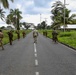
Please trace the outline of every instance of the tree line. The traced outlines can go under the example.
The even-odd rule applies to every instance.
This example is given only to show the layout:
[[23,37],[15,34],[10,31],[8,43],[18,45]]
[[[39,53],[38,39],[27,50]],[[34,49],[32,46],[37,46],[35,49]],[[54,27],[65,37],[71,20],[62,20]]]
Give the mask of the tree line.
[[[75,19],[76,15],[76,14],[74,14],[70,15],[71,12],[72,11],[67,8],[65,7],[67,6],[64,7],[64,5],[61,1],[57,1],[54,3],[53,4],[51,8],[52,10],[51,9],[52,16],[48,16],[52,19],[52,24],[49,26],[47,25],[45,21],[44,21],[40,23],[36,26],[35,27],[35,28],[40,29],[45,29],[58,28],[63,25],[64,25],[64,9],[65,8],[65,26],[66,28],[67,24],[76,24],[76,17]],[[8,24],[14,25],[17,30],[20,30],[20,26],[25,25],[23,26],[27,29],[31,26],[25,23],[27,22],[20,22],[20,20],[24,17],[21,16],[22,12],[18,9],[10,9],[10,11],[6,18],[5,17],[5,12],[1,7],[1,3],[5,9],[8,9],[9,7],[9,0],[4,0],[0,0],[0,17],[4,22],[5,20],[6,24],[10,25]],[[14,0],[10,0],[12,2],[14,2]]]

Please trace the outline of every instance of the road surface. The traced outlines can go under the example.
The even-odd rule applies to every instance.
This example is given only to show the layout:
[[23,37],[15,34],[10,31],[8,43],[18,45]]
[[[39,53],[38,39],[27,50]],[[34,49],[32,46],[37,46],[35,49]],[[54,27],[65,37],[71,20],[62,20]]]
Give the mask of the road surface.
[[0,47],[0,75],[76,75],[76,51],[63,45],[59,43],[58,44],[54,44],[51,39],[47,38],[40,34],[39,33],[37,44],[33,43],[34,41],[33,42],[32,31],[31,33],[27,35],[23,40],[23,38],[18,41],[19,40],[14,41],[12,46],[11,46],[8,44],[4,46],[5,48],[6,49],[2,51]]

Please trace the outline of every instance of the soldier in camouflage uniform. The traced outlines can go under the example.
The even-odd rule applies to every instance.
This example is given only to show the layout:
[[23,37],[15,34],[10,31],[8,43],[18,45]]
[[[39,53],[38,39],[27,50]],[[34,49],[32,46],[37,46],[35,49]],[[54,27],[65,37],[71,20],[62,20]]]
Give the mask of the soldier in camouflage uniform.
[[56,30],[54,29],[52,32],[52,38],[53,42],[57,43],[58,39],[57,36],[58,34]]
[[37,43],[38,32],[39,31],[35,30],[33,32],[34,43]]
[[10,45],[12,45],[13,38],[13,34],[12,31],[10,31],[6,34],[8,34],[9,40]]
[[3,35],[2,30],[0,30],[0,44],[2,48],[3,51],[4,49],[3,45],[2,40],[4,36]]

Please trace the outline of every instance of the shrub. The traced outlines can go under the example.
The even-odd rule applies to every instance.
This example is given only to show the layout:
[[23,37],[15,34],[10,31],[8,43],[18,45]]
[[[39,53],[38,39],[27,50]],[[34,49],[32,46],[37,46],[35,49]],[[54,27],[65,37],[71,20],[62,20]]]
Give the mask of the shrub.
[[61,33],[60,32],[59,37],[70,37],[71,35],[71,33],[67,32],[63,32],[65,33]]

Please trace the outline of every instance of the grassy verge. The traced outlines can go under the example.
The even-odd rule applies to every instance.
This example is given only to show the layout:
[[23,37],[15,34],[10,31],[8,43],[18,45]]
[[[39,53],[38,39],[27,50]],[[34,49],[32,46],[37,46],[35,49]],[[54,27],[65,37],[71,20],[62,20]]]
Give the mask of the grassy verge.
[[[9,43],[9,39],[8,34],[7,34],[9,30],[3,30],[4,37],[3,40],[3,44],[5,44]],[[17,36],[16,31],[13,31],[13,40],[16,40],[17,38]],[[22,34],[23,30],[20,30],[20,38],[22,38]],[[26,35],[30,32],[32,31],[30,30],[25,30],[26,34]]]
[[[69,31],[71,32],[65,31],[67,32],[58,31],[59,34],[58,37],[59,42],[61,42],[68,45],[73,47],[76,48],[76,31]],[[47,36],[47,37],[52,38],[52,33],[51,35],[52,31],[53,30],[47,30],[48,35]],[[44,30],[39,30],[40,33],[43,33]]]
[[72,31],[70,32],[61,32],[58,37],[59,41],[73,47],[76,48],[76,31]]

